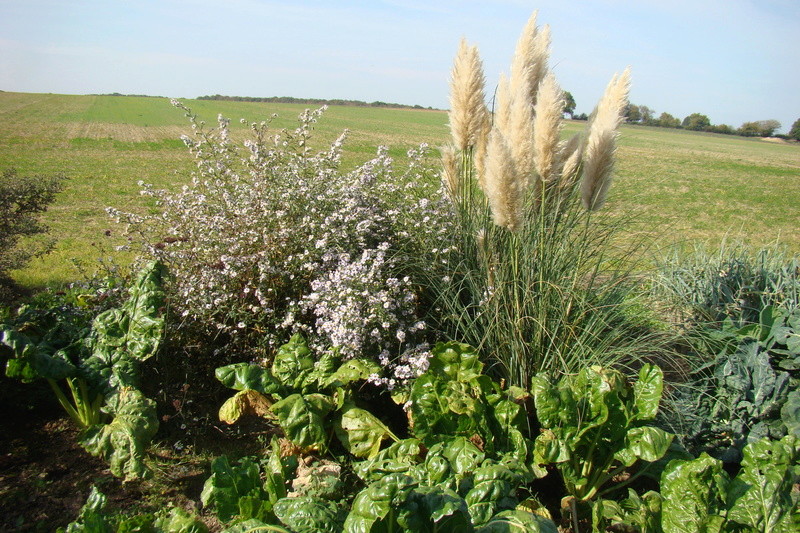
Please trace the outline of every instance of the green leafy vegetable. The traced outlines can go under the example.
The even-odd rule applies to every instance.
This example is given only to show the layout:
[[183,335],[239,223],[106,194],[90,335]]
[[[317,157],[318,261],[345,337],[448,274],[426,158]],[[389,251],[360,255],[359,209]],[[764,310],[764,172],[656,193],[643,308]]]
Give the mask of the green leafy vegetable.
[[563,378],[557,385],[540,376],[533,378],[532,387],[538,417],[544,431],[535,440],[534,451],[535,467],[541,472],[544,465],[556,464],[562,474],[568,493],[580,500],[589,500],[595,497],[609,480],[640,460],[655,461],[664,455],[671,444],[672,436],[658,428],[650,426],[658,410],[662,387],[662,373],[657,367],[646,365],[640,370],[638,383],[630,386],[620,372],[596,367],[586,368],[576,375]]

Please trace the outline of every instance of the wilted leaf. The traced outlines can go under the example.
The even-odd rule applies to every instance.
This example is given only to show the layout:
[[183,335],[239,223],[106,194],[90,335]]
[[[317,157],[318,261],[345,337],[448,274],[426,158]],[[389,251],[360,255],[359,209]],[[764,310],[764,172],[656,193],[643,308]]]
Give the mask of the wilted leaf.
[[273,403],[262,394],[254,390],[243,390],[227,400],[220,408],[219,413],[219,420],[231,425],[243,416],[252,415],[265,417],[271,414],[270,408]]

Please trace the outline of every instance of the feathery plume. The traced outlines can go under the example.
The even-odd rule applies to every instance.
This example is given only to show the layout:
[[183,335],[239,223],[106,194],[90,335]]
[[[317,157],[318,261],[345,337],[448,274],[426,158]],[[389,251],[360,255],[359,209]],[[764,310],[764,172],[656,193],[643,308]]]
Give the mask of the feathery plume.
[[535,132],[533,142],[533,153],[535,170],[541,180],[547,183],[553,179],[557,171],[558,147],[560,135],[563,124],[563,111],[565,103],[562,91],[552,73],[547,73],[537,92],[538,97],[534,110],[534,116],[533,131]]
[[547,25],[540,29],[536,27],[537,12],[534,12],[528,21],[518,41],[511,67],[511,90],[513,94],[518,94],[519,86],[523,81],[527,79],[528,99],[532,106],[536,103],[539,86],[548,69],[549,48],[551,43],[550,29]]
[[490,133],[487,153],[485,187],[485,193],[496,225],[515,231],[519,229],[522,217],[523,192],[520,188],[520,183],[507,141],[501,131],[495,128]]
[[560,169],[560,177],[557,185],[559,190],[565,193],[571,191],[577,182],[578,175],[584,147],[583,138],[580,133],[576,133],[566,141],[561,142],[558,156]]
[[477,47],[468,45],[465,39],[462,39],[453,66],[450,83],[450,107],[449,118],[451,134],[457,148],[463,151],[477,143],[487,114],[485,103],[484,88],[485,82],[482,63],[479,56]]
[[511,107],[512,103],[512,97],[509,80],[504,73],[501,73],[499,79],[495,95],[494,116],[493,127],[505,132],[509,130],[509,124],[512,113]]
[[532,183],[534,167],[534,110],[529,98],[530,92],[527,79],[523,79],[516,87],[515,92],[511,93],[510,115],[506,131],[502,131],[505,135],[511,150],[511,155],[517,170],[517,177],[522,180],[521,187],[526,188]]
[[488,145],[489,134],[492,127],[490,116],[487,109],[487,112],[483,114],[484,119],[481,126],[475,149],[474,158],[474,163],[477,175],[478,184],[481,190],[484,190],[485,165]]
[[607,192],[610,186],[616,148],[616,140],[618,136],[618,128],[623,119],[624,108],[627,104],[630,85],[630,69],[628,68],[619,76],[614,76],[609,84],[594,113],[594,117],[590,124],[585,157],[583,176],[581,184],[581,196],[584,207],[589,210],[596,210],[601,208],[605,202]]
[[451,200],[456,200],[460,194],[461,186],[456,153],[456,149],[450,144],[441,148],[442,164],[443,164],[442,181],[445,186],[448,195]]

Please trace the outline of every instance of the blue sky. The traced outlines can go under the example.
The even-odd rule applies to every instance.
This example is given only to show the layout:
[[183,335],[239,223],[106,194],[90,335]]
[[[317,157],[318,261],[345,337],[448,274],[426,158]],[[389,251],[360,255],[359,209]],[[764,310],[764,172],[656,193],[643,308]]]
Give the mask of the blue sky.
[[800,0],[481,0],[288,1],[278,0],[105,0],[0,0],[0,90],[78,94],[113,92],[188,97],[210,94],[336,98],[383,101],[446,108],[448,77],[454,53],[462,36],[481,50],[489,88],[493,88],[500,72],[507,71],[518,35],[532,12],[538,8],[540,24],[550,24],[553,39],[551,65],[562,87],[574,94],[578,112],[590,112],[612,75],[631,65],[633,76],[631,101],[682,118],[693,112],[705,113],[713,123],[739,126],[747,120],[778,119],[785,132],[800,115]]

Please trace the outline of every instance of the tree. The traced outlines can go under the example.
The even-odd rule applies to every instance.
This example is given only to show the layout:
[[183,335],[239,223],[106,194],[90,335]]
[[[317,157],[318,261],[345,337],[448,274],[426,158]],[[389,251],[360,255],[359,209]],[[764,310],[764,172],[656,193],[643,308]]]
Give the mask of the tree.
[[639,106],[634,104],[629,104],[626,109],[625,114],[625,118],[627,123],[638,123],[642,117]]
[[639,105],[639,111],[641,115],[641,123],[648,125],[653,125],[655,121],[654,120],[654,110],[644,105]]
[[737,131],[738,134],[743,136],[766,137],[773,136],[775,131],[782,125],[776,120],[760,120],[762,121],[748,122],[743,123]]
[[681,126],[679,119],[666,112],[662,112],[660,116],[657,121],[657,125],[661,127],[673,128],[677,128]]
[[694,113],[683,119],[682,126],[686,129],[697,131],[704,131],[708,129],[711,125],[710,119],[705,115],[698,113]]
[[800,141],[800,118],[799,117],[793,124],[789,132],[788,136],[793,139]]
[[568,91],[563,92],[565,102],[564,113],[568,114],[572,120],[574,117],[574,113],[576,105],[573,95]]
[[0,301],[11,293],[7,288],[13,285],[8,275],[9,270],[21,268],[31,258],[49,251],[51,242],[20,242],[20,239],[44,233],[48,230],[39,220],[39,216],[54,200],[56,195],[63,187],[63,176],[45,177],[19,177],[14,169],[3,171],[0,177]]

